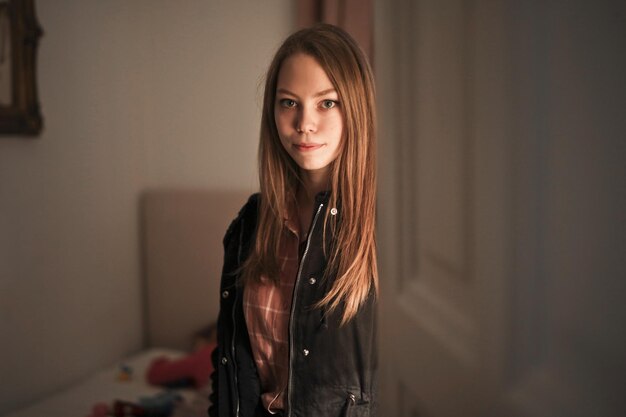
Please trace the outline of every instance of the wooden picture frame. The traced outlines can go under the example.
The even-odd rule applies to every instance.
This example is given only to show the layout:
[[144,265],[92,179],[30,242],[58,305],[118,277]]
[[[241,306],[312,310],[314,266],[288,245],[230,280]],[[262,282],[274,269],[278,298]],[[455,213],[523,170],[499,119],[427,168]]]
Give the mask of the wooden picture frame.
[[34,7],[34,0],[0,0],[0,135],[13,135],[34,136],[40,133],[43,125],[36,85],[36,53],[39,40],[43,33],[36,19]]

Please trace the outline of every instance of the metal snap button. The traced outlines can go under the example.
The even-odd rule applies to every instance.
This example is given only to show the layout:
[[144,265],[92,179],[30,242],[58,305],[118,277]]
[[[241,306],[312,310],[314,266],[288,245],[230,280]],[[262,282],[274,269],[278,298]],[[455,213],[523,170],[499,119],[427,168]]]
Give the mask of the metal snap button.
[[337,208],[333,208],[335,207],[331,208],[330,213],[331,215],[335,216],[338,212]]
[[227,298],[229,297],[229,291],[226,290],[222,292],[222,298],[226,299]]
[[315,277],[311,277],[309,280],[309,284],[314,285],[316,283],[316,279]]
[[306,356],[310,355],[308,354],[310,353],[308,349],[303,349],[303,354]]
[[228,361],[229,360],[225,357],[224,356],[221,360],[221,363],[224,365],[226,365]]

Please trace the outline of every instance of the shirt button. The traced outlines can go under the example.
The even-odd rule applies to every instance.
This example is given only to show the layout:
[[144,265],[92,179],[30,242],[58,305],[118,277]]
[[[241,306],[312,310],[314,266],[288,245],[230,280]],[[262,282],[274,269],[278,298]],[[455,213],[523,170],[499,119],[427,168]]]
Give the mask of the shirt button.
[[304,356],[308,356],[310,352],[309,351],[308,349],[303,349],[303,352]]
[[309,284],[314,285],[316,282],[316,278],[312,277],[309,280]]
[[221,360],[221,363],[224,365],[226,365],[228,361],[229,360],[225,357],[224,356]]
[[335,216],[338,212],[337,208],[333,208],[335,207],[331,208],[330,213],[331,215]]
[[229,291],[226,290],[222,292],[222,298],[226,299],[227,298],[229,297]]

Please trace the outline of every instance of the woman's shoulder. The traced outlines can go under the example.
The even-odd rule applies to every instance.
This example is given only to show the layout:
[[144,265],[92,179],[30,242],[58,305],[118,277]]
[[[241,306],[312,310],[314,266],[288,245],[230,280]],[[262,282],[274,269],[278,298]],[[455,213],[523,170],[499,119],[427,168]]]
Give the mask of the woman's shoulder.
[[231,222],[225,234],[223,243],[226,245],[232,235],[235,234],[236,230],[243,228],[248,228],[256,223],[257,216],[260,197],[260,193],[253,193],[248,199],[246,203],[242,206],[237,215]]
[[254,216],[257,214],[260,200],[260,193],[257,192],[249,196],[248,200],[246,202],[240,209],[238,213],[233,222],[237,222],[243,218]]
[[245,208],[249,206],[254,206],[256,209],[256,206],[258,206],[260,200],[261,194],[260,192],[256,192],[251,195],[250,196],[247,201],[243,208]]
[[260,193],[256,192],[249,197],[247,201],[240,210],[238,214],[237,218],[251,218],[252,216],[256,217],[258,210],[260,199]]

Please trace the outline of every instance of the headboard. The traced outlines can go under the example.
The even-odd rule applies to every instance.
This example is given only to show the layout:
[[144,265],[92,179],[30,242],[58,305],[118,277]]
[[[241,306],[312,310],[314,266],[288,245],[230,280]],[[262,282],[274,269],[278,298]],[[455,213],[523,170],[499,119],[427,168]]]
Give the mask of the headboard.
[[227,228],[251,193],[246,191],[191,190],[160,189],[147,191],[142,195],[140,207],[142,229],[142,242],[144,286],[144,339],[147,347],[163,347],[186,349],[190,347],[192,334],[217,319],[219,307],[219,283],[223,258],[222,239]]

